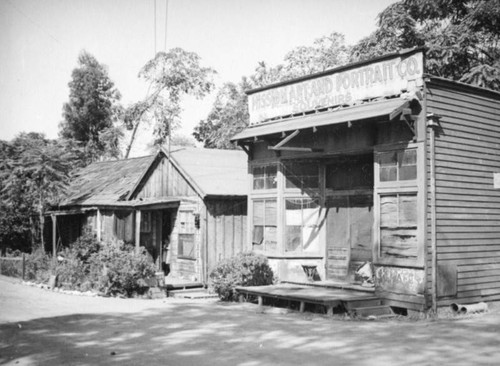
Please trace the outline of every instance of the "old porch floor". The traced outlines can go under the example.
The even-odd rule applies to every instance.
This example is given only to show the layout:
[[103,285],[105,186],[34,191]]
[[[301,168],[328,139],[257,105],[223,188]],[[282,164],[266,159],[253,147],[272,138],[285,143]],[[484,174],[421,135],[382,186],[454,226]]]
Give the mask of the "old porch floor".
[[380,305],[380,300],[370,292],[357,291],[349,289],[345,289],[329,287],[301,285],[287,283],[275,285],[246,287],[236,287],[236,291],[241,295],[252,295],[258,298],[259,305],[263,305],[263,298],[269,298],[300,302],[300,311],[303,312],[305,308],[305,304],[315,304],[325,306],[329,315],[333,314],[333,309],[337,307],[342,306],[347,311],[358,307]]

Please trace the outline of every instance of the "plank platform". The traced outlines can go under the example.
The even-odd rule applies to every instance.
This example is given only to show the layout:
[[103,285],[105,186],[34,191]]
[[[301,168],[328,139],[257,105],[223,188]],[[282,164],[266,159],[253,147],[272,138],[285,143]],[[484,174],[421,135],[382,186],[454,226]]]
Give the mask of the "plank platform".
[[329,315],[333,315],[333,309],[341,304],[346,309],[353,308],[348,304],[352,302],[358,304],[362,302],[369,304],[376,303],[380,300],[371,293],[358,291],[334,288],[305,286],[288,284],[281,284],[277,285],[244,287],[236,287],[236,291],[242,295],[246,294],[258,297],[258,304],[262,306],[264,298],[271,298],[300,302],[300,312],[304,312],[306,304],[317,304],[325,306]]

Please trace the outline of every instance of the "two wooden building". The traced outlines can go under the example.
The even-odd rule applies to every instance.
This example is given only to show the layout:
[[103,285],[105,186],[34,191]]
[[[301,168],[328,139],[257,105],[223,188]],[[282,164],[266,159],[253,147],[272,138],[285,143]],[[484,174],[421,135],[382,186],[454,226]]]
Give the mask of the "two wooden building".
[[423,50],[415,49],[341,67],[321,73],[249,91],[250,126],[233,138],[248,154],[251,180],[248,202],[248,238],[253,250],[266,254],[281,280],[304,281],[312,272],[318,279],[349,283],[355,281],[355,270],[365,262],[373,263],[375,292],[386,304],[414,310],[424,310],[457,302],[469,303],[479,301],[500,300],[500,93],[425,74]]
[[246,240],[247,188],[247,157],[243,151],[234,151],[187,148],[173,148],[170,153],[161,150],[154,156],[95,163],[81,170],[71,185],[69,196],[51,211],[53,226],[52,230],[54,251],[57,243],[68,245],[88,229],[100,240],[120,240],[138,246],[143,246],[160,271],[167,261],[173,276],[185,280],[206,283],[210,271],[219,260],[245,250]]

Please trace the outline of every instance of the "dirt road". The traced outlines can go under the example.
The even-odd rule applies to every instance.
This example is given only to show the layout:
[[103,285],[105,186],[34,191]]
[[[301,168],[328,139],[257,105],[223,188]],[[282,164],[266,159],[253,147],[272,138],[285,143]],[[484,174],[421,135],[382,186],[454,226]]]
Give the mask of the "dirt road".
[[109,298],[84,297],[62,294],[23,285],[0,275],[0,364],[15,365],[237,365],[245,366],[262,365],[473,365],[500,365],[500,312],[497,304],[489,313],[464,319],[448,319],[436,321],[366,321],[342,320],[267,308],[262,311],[252,304],[229,304],[205,300],[132,300]]

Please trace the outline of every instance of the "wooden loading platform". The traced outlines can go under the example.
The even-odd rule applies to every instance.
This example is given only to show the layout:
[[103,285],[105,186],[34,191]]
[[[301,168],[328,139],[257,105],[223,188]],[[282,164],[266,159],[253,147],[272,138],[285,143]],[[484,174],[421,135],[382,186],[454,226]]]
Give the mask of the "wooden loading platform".
[[276,285],[247,287],[236,287],[237,293],[243,297],[249,295],[257,297],[258,305],[263,305],[265,299],[277,299],[299,303],[299,311],[304,313],[306,304],[321,305],[325,307],[328,315],[333,315],[336,308],[340,308],[349,313],[359,313],[359,309],[368,308],[374,308],[382,306],[381,300],[372,293],[347,289],[341,289],[328,287],[324,287],[289,284],[280,284]]

